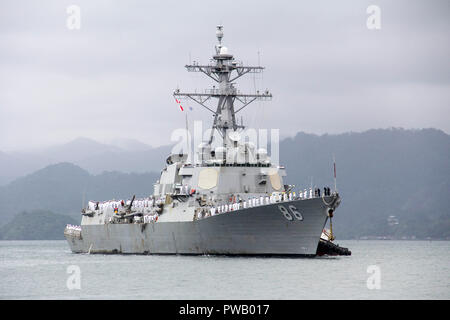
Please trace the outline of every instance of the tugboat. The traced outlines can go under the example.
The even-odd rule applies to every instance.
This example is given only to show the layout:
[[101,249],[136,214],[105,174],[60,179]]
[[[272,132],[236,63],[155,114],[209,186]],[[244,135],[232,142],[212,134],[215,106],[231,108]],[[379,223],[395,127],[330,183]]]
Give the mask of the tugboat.
[[[173,94],[175,99],[191,99],[212,113],[214,118],[209,139],[199,145],[194,159],[190,160],[187,153],[173,153],[168,156],[160,177],[154,186],[153,194],[146,198],[117,201],[89,202],[88,207],[82,210],[81,226],[68,226],[64,233],[73,253],[175,254],[273,255],[315,256],[324,252],[318,249],[323,229],[341,202],[338,192],[327,189],[321,196],[309,190],[294,192],[293,187],[282,182],[286,174],[284,167],[272,162],[265,149],[259,148],[242,138],[243,124],[238,124],[236,114],[254,101],[271,99],[272,95],[269,91],[244,94],[236,89],[235,81],[246,74],[263,72],[262,66],[246,66],[238,62],[222,43],[223,27],[217,26],[216,34],[218,42],[210,64],[192,64],[185,66],[189,72],[201,72],[216,82],[216,86],[203,93],[181,92],[178,88]],[[206,104],[214,100],[218,101],[215,109]]]

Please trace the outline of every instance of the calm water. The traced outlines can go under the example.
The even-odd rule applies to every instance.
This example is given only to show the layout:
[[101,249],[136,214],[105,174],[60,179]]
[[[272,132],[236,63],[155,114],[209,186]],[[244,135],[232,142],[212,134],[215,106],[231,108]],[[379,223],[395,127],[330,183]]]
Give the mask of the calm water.
[[[136,256],[72,254],[65,241],[0,241],[0,298],[5,299],[231,299],[450,299],[450,241],[339,241],[340,245],[348,247],[353,251],[351,257],[320,258],[262,258],[195,256]],[[66,283],[69,276],[66,269],[73,264],[79,267],[81,289],[69,290]],[[367,279],[372,275],[366,272],[369,265],[378,265],[381,274],[380,289],[367,289]]]

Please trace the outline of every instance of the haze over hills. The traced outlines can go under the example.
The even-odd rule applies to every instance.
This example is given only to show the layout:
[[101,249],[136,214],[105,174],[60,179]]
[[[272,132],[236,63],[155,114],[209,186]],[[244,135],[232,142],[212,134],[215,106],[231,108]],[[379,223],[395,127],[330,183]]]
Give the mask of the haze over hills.
[[81,137],[67,143],[39,150],[9,153],[0,152],[0,186],[5,185],[17,178],[24,176],[49,165],[64,162],[69,162],[80,166],[93,174],[98,174],[104,171],[141,172],[159,171],[161,164],[170,152],[171,146],[166,146],[154,148],[136,140],[130,139],[116,139],[113,141],[114,145],[100,143],[91,139]]
[[73,225],[78,224],[77,220],[65,215],[56,214],[49,211],[41,210],[34,210],[30,212],[22,212],[15,215],[13,220],[0,228],[0,240],[63,240],[64,236],[62,231],[68,223]]
[[146,144],[141,142],[134,139],[124,139],[116,138],[111,140],[109,144],[113,145],[127,151],[146,151],[152,149],[152,147]]
[[68,143],[48,148],[40,152],[39,155],[47,157],[53,161],[57,161],[61,162],[68,161],[77,162],[88,157],[110,152],[118,152],[123,151],[118,147],[114,146],[100,143],[90,139],[86,138],[80,137]]
[[48,210],[57,213],[71,216],[79,221],[82,204],[90,200],[129,199],[134,194],[138,197],[149,196],[153,191],[153,185],[158,177],[155,173],[131,173],[107,172],[97,175],[91,175],[85,170],[70,163],[61,163],[52,165],[19,179],[5,186],[0,187],[0,212],[1,220],[0,225],[6,223],[18,212],[37,210]]
[[[339,239],[378,236],[433,238],[450,238],[450,136],[441,131],[433,129],[416,130],[388,129],[336,135],[317,135],[298,133],[295,137],[282,140],[280,144],[280,163],[286,166],[288,176],[285,183],[296,185],[295,190],[308,188],[312,185],[319,187],[328,186],[333,187],[333,154],[335,155],[337,167],[337,186],[343,200],[334,220],[334,230]],[[99,200],[129,198],[132,194],[146,196],[153,192],[153,183],[158,179],[159,173],[131,173],[109,172],[95,175],[86,171],[86,167],[64,163],[49,166],[0,188],[0,209],[1,225],[7,222],[20,212],[40,209],[50,210],[57,214],[69,215],[78,221],[82,198]],[[102,147],[101,153],[92,155],[90,162],[84,159],[78,161],[90,165],[91,170],[101,170],[103,157],[103,168],[119,168],[135,169],[153,168],[158,172],[163,168],[170,146],[140,151],[118,151],[114,148]],[[388,216],[395,216],[399,224],[389,225]],[[84,141],[85,150],[95,153],[90,147],[93,143]]]
[[[340,135],[329,135],[317,136],[300,133],[294,138],[284,140],[280,146],[280,157],[287,169],[289,183],[309,187],[312,176],[314,185],[321,187],[325,185],[333,186],[333,170],[332,155],[335,154],[337,165],[337,177],[338,189],[343,198],[341,206],[336,213],[335,226],[339,235],[342,231],[345,237],[392,235],[407,237],[414,235],[420,237],[450,237],[450,136],[439,130],[432,129],[416,130],[390,129],[392,130],[371,130],[361,133],[351,133]],[[399,218],[399,225],[389,227],[386,220],[391,214]]]

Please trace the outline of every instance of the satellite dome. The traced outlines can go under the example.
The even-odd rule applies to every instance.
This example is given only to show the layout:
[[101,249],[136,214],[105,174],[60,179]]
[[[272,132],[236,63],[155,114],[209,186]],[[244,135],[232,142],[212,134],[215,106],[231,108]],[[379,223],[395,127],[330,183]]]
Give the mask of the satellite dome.
[[228,133],[228,136],[232,141],[237,142],[239,141],[241,137],[239,133],[235,131],[233,131]]
[[259,148],[257,151],[258,154],[263,154],[267,155],[267,150],[263,148]]
[[221,47],[220,52],[221,55],[225,55],[229,54],[228,51],[227,47]]

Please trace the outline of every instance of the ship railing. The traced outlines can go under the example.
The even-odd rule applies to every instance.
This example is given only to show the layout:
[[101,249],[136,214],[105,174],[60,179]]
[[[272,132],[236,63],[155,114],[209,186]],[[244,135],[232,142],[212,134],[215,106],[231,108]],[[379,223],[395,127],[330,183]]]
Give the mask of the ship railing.
[[242,200],[238,202],[231,203],[214,206],[209,209],[210,216],[236,211],[243,209],[251,208],[268,205],[276,203],[285,202],[296,200],[295,193],[291,192],[291,193],[278,194],[274,194],[269,196],[254,197],[246,200]]
[[152,214],[154,215],[144,215],[143,218],[143,222],[146,223],[156,222],[158,219],[158,215],[156,214]]
[[81,226],[68,224],[66,226],[66,230],[82,231],[81,230]]
[[[110,208],[114,210],[116,208],[122,208],[128,206],[131,202],[131,200],[112,200],[97,202],[93,201],[89,201],[88,205],[88,209],[95,211],[103,211]],[[140,208],[146,208],[151,207],[155,205],[155,199],[152,197],[148,197],[146,198],[136,198],[133,203],[132,206],[133,209]]]
[[[196,214],[198,219],[205,217],[236,211],[243,209],[252,208],[256,207],[269,205],[277,203],[287,202],[297,200],[306,200],[310,199],[319,198],[319,193],[312,188],[309,190],[305,189],[305,190],[298,193],[294,192],[288,192],[273,194],[269,196],[265,196],[255,197],[249,199],[236,202],[218,205],[210,207],[206,215],[200,211]],[[326,196],[322,193],[322,197]]]
[[234,88],[230,88],[222,89],[212,88],[214,89],[206,89],[204,90],[205,94],[214,95],[233,95],[240,94],[240,91]]

